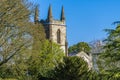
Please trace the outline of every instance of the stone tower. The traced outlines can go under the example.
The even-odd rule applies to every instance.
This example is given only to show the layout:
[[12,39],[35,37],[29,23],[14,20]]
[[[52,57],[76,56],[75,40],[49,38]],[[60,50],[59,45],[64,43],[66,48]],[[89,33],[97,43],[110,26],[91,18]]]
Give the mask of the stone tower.
[[[64,52],[67,57],[67,55],[68,52],[66,51],[68,51],[67,46],[68,46],[66,36],[66,29],[65,18],[63,5],[62,8],[61,13],[60,20],[55,20],[52,15],[52,8],[50,4],[48,11],[48,15],[46,20],[41,20],[40,23],[42,23],[44,26],[45,31],[46,35],[46,38],[51,41],[56,43],[61,46],[61,50],[62,48]],[[36,15],[38,11],[36,9]],[[35,20],[37,21],[37,16]]]

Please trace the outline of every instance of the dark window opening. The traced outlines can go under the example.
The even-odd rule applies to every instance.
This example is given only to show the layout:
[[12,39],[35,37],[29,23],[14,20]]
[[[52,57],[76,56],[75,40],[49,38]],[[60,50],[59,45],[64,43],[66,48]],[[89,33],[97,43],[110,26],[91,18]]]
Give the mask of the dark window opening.
[[61,34],[60,29],[58,29],[57,34],[57,43],[59,43],[60,45],[61,41],[61,37],[60,39]]

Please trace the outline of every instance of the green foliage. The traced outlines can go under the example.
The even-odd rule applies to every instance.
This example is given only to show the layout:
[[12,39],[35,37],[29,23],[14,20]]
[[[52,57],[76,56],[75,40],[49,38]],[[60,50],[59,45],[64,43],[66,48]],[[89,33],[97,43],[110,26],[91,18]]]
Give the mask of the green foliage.
[[109,60],[114,62],[115,61],[119,61],[120,59],[119,55],[120,57],[120,46],[119,48],[120,44],[120,35],[119,37],[120,31],[120,26],[118,25],[116,29],[110,30],[112,29],[108,30],[107,30],[109,34],[108,38],[106,39],[106,43],[107,42],[105,46],[104,45],[105,53],[101,55],[103,55],[103,57],[105,57],[109,58]]
[[[23,51],[21,51],[21,54],[18,54],[12,58],[12,64],[11,62],[7,63],[7,65],[2,68],[1,69],[1,74],[0,76],[3,78],[14,78],[20,80],[37,80],[45,77],[46,78],[51,78],[49,77],[53,76],[53,72],[52,71],[57,64],[58,66],[58,63],[62,62],[62,59],[64,55],[63,51],[60,48],[60,46],[52,42],[50,42],[46,40],[41,44],[42,46],[41,50],[40,52],[36,51],[32,51],[31,49],[26,50],[26,49]],[[6,67],[9,69],[4,68]],[[8,75],[5,74],[7,73]]]
[[42,45],[42,41],[45,40],[45,35],[43,27],[41,24],[35,24],[31,22],[29,22],[29,18],[31,14],[31,9],[32,11],[31,5],[33,8],[33,5],[29,4],[28,0],[0,0],[0,77],[3,78],[13,78],[23,80],[30,80],[30,78],[28,79],[27,73],[28,67],[29,65],[27,64],[28,60],[32,54],[32,52],[39,52],[40,54],[41,48],[40,48]]
[[64,55],[63,51],[59,48],[61,47],[56,44],[52,42],[50,42],[46,40],[46,42],[45,40],[42,46],[41,51],[38,53],[32,53],[32,55],[28,61],[30,62],[28,62],[29,68],[28,66],[29,76],[30,74],[33,78],[34,79],[40,78],[42,77],[46,77],[46,78],[51,76],[52,75],[54,74],[50,72],[52,71],[50,70],[53,70],[56,65],[58,65],[59,62],[61,62]]
[[80,42],[72,46],[70,46],[68,50],[69,52],[70,53],[75,51],[76,52],[85,51],[83,52],[89,53],[91,49],[89,45],[85,42]]
[[40,52],[40,50],[42,46],[41,44],[45,41],[45,33],[44,28],[42,24],[31,24],[30,28],[31,27],[29,30],[29,34],[30,33],[33,39],[33,42],[32,49],[36,51],[36,50]]
[[120,44],[120,26],[119,25],[114,29],[105,29],[107,30],[104,30],[108,32],[108,36],[106,40],[104,41],[106,41],[106,45],[104,47],[104,51],[102,54],[101,53],[99,58],[101,59],[99,62],[100,66],[99,64],[99,67],[101,71],[101,73],[106,74],[106,72],[109,79],[110,80],[119,80],[120,78],[120,73],[119,75],[120,69],[120,46],[119,48]]
[[59,63],[59,65],[55,67],[54,75],[54,79],[57,80],[86,80],[87,79],[86,75],[88,74],[88,66],[86,62],[81,58],[75,56],[73,57],[64,57],[63,62]]
[[28,5],[22,2],[27,0],[2,0],[0,2],[0,49],[1,47],[0,57],[2,57],[1,61],[0,62],[0,66],[1,66],[6,63],[14,56],[20,52],[18,51],[20,51],[24,48],[28,46],[28,43],[30,43],[30,40],[28,40],[22,37],[22,36],[28,28],[29,22],[29,17],[31,13],[28,9]]
[[4,65],[0,67],[0,78],[4,78],[3,79],[7,77],[8,78],[12,78],[13,77],[13,73],[11,68],[4,64]]

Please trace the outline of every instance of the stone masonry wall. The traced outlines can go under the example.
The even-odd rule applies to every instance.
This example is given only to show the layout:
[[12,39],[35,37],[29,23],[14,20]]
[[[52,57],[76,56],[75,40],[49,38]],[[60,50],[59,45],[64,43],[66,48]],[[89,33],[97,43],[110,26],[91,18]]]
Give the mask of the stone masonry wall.
[[60,45],[64,52],[65,52],[65,48],[66,34],[66,26],[64,22],[60,21],[53,20],[51,27],[52,28],[51,31],[52,35],[51,33],[52,37],[52,41],[57,43],[57,31],[60,30],[60,37],[61,41],[60,39],[61,43],[58,45]]

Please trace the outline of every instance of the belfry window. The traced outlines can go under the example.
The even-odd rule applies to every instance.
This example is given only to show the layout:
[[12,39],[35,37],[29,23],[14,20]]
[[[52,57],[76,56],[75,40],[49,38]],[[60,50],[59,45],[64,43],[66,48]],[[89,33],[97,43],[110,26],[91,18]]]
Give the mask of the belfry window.
[[58,29],[57,34],[57,43],[61,43],[61,36],[60,38],[61,34],[60,29]]

